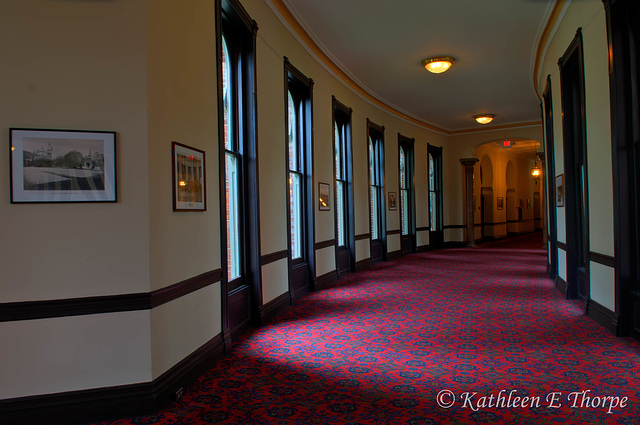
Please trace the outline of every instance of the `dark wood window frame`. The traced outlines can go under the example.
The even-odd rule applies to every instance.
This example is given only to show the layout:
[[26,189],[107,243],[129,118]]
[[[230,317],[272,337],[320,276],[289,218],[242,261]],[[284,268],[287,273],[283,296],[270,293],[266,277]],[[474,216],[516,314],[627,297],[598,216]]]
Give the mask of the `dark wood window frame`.
[[588,174],[585,103],[585,87],[582,31],[579,27],[573,40],[563,56],[559,59],[563,125],[566,228],[567,254],[567,298],[579,298],[585,305],[588,301],[590,295],[589,280],[589,220],[588,197]]
[[232,88],[234,100],[232,113],[234,132],[234,152],[240,161],[240,182],[242,194],[241,220],[244,233],[241,238],[241,271],[242,279],[232,282],[228,281],[227,261],[222,261],[222,278],[221,282],[222,304],[222,332],[226,351],[231,349],[231,340],[239,335],[249,326],[259,321],[259,310],[262,304],[262,295],[260,265],[260,248],[258,170],[258,155],[256,93],[256,64],[255,57],[256,47],[257,25],[237,0],[217,0],[215,4],[216,16],[216,36],[218,92],[219,170],[220,198],[221,213],[220,218],[221,253],[227,253],[225,165],[225,141],[222,69],[222,39],[223,33],[231,51],[232,70],[236,83]]
[[[355,232],[353,197],[353,167],[352,138],[352,110],[332,96],[332,121],[333,147],[334,205],[335,235],[336,269],[339,275],[355,270]],[[339,213],[343,213],[343,225],[341,230],[339,227]],[[340,245],[339,234],[340,230],[343,234],[344,243]],[[340,198],[343,206],[342,211],[338,210]],[[339,199],[339,184],[343,193]],[[337,125],[338,131],[338,140],[334,130]],[[335,163],[340,160],[340,164]]]
[[435,172],[434,183],[435,187],[433,191],[431,189],[430,183],[428,183],[428,196],[429,208],[431,208],[431,193],[435,192],[436,204],[435,210],[436,220],[436,229],[432,229],[431,214],[429,212],[429,223],[430,235],[429,244],[433,247],[438,247],[444,245],[443,234],[444,230],[443,225],[443,162],[442,158],[443,148],[428,144],[427,147],[427,164],[428,168],[427,173],[428,179],[430,166],[429,159],[429,154],[433,159]]
[[613,326],[613,331],[620,336],[631,336],[640,340],[640,263],[638,259],[640,255],[640,224],[637,219],[640,213],[640,79],[637,72],[640,62],[640,53],[637,48],[640,43],[640,4],[635,0],[603,0],[606,15],[608,38],[612,142],[613,197],[614,221],[614,253],[616,310],[608,320]]
[[[398,203],[400,214],[401,245],[403,254],[411,253],[416,251],[416,232],[415,191],[414,184],[415,152],[414,145],[416,140],[398,133],[398,166],[398,186],[399,190],[398,195]],[[403,176],[400,167],[400,157],[403,150],[405,153],[405,175]],[[403,218],[406,219],[406,229],[402,226]],[[404,218],[405,202],[408,217]],[[406,199],[402,196],[406,190]],[[404,179],[405,184],[402,183]]]
[[557,234],[556,190],[555,181],[555,161],[554,140],[553,117],[553,102],[551,76],[548,74],[546,85],[543,94],[543,108],[546,161],[547,195],[548,238],[549,252],[548,274],[551,279],[555,279],[557,275],[558,271]]
[[[367,158],[369,201],[369,223],[370,245],[370,256],[373,262],[379,261],[383,261],[387,259],[386,217],[386,204],[384,180],[385,176],[384,139],[384,135],[385,127],[374,123],[367,119]],[[374,219],[372,210],[371,197],[372,190],[377,198],[378,210],[377,208],[378,215]],[[372,219],[378,220],[378,237],[374,239],[372,231],[373,227]],[[370,138],[372,140],[374,158],[370,158],[369,145]],[[371,176],[371,170],[369,165],[372,160],[375,175]]]
[[[313,80],[307,77],[290,63],[289,59],[284,57],[284,73],[285,129],[288,129],[288,108],[289,102],[288,97],[290,92],[297,109],[297,121],[296,125],[298,138],[297,145],[298,152],[295,170],[290,169],[289,147],[288,134],[285,138],[285,160],[287,172],[286,185],[286,193],[289,194],[291,190],[289,173],[295,171],[301,178],[301,190],[302,242],[300,258],[292,258],[291,236],[287,237],[288,245],[289,295],[291,304],[307,292],[314,289],[315,262],[314,247],[315,234],[314,221],[313,152]],[[291,224],[291,210],[289,204],[289,196],[287,196],[287,223]]]

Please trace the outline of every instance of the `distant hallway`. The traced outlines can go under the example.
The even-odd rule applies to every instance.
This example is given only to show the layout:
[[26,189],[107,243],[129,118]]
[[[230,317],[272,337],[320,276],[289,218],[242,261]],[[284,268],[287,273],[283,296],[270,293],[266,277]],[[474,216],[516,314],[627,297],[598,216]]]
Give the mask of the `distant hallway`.
[[166,408],[156,416],[113,423],[206,424],[213,423],[246,424],[260,423],[297,424],[356,423],[360,424],[587,423],[635,423],[640,415],[640,343],[612,336],[584,315],[578,302],[565,300],[545,274],[546,256],[539,233],[483,244],[473,249],[448,249],[410,255],[395,261],[381,263],[366,272],[347,275],[328,290],[313,293],[268,325],[250,332],[233,346],[235,351],[185,390],[183,399]]

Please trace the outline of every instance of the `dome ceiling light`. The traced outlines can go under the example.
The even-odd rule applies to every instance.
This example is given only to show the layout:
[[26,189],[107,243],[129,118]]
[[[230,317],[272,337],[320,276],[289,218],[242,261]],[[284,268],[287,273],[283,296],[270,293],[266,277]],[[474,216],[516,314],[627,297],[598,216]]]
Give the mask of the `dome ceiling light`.
[[474,115],[473,118],[480,124],[487,124],[493,121],[493,120],[495,116],[494,114],[480,114],[478,115]]
[[432,73],[438,74],[442,73],[446,71],[455,63],[455,59],[453,57],[445,56],[436,56],[434,57],[430,57],[422,61],[422,65],[429,71]]

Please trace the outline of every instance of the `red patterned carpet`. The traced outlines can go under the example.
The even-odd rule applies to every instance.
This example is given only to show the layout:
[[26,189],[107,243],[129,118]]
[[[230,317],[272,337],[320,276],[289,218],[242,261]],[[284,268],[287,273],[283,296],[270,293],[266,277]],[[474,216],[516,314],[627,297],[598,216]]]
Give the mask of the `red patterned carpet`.
[[632,340],[615,338],[585,316],[578,302],[564,300],[545,273],[545,254],[539,234],[480,245],[477,249],[448,249],[413,255],[379,265],[366,272],[349,275],[329,289],[311,294],[269,325],[249,333],[235,344],[233,355],[221,361],[186,390],[183,399],[154,416],[108,422],[102,424],[354,424],[640,424],[640,344]]

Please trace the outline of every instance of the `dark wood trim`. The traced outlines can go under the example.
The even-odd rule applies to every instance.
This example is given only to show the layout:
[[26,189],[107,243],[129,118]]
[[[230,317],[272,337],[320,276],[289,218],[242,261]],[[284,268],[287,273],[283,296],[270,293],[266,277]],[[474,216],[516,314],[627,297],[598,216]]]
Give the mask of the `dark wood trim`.
[[566,243],[559,241],[556,242],[557,248],[562,249],[562,250],[567,251],[567,247]]
[[611,256],[591,251],[589,251],[589,260],[596,263],[613,268],[615,268],[615,258]]
[[370,233],[365,233],[367,234],[363,234],[357,235],[355,237],[355,241],[370,239]]
[[148,310],[177,299],[210,285],[221,281],[222,269],[217,269],[149,293],[142,293],[52,300],[0,303],[0,322],[28,320],[109,313]]
[[[504,222],[496,222],[492,223],[486,222],[483,224],[486,226],[490,226],[505,225],[509,223],[506,221]],[[521,219],[519,222],[523,222]]]
[[161,289],[156,290],[151,292],[151,309],[182,297],[205,287],[221,281],[222,275],[222,269],[217,269],[183,281]]
[[260,257],[260,266],[264,266],[271,263],[284,259],[288,258],[288,250],[283,250],[279,251],[264,255]]
[[395,230],[388,230],[386,231],[386,235],[394,235],[401,234],[401,229],[397,229]]
[[387,260],[389,261],[397,259],[402,257],[402,250],[396,250],[398,251],[389,252],[387,255]]
[[464,229],[467,227],[464,225],[444,225],[443,228],[443,230],[450,229]]
[[429,231],[431,230],[429,226],[425,226],[427,227],[418,227],[415,229],[417,233],[418,232],[425,231]]
[[0,322],[28,320],[96,314],[146,310],[152,308],[150,293],[138,293],[134,294],[103,296],[55,300],[13,302],[0,304]]
[[315,289],[318,290],[324,289],[334,283],[337,282],[338,278],[337,272],[335,270],[325,274],[321,276],[316,277],[314,281],[315,283]]
[[559,276],[556,276],[555,283],[556,281],[556,287],[559,292],[565,297],[568,297],[568,291],[567,282]]
[[153,382],[154,392],[154,396],[156,400],[156,407],[161,406],[175,399],[177,391],[195,379],[213,366],[216,362],[224,357],[224,342],[222,334],[218,334],[188,356],[164,373]]
[[113,419],[153,414],[157,409],[152,383],[136,384],[111,387],[8,399],[0,400],[0,422],[4,424],[21,425],[70,425],[105,419]]
[[458,241],[448,241],[444,243],[444,248],[459,248],[466,247],[466,242]]
[[365,259],[358,261],[355,266],[356,268],[356,272],[361,272],[369,269],[372,267],[372,263],[370,258],[365,258]]
[[264,324],[271,320],[283,312],[290,307],[291,303],[291,299],[289,293],[285,293],[264,305],[260,307],[261,315],[261,324]]
[[315,243],[314,248],[316,250],[318,250],[330,247],[335,247],[336,240],[334,239],[324,241]]
[[619,318],[615,313],[591,299],[587,300],[586,315],[614,335],[619,335],[620,328],[619,327]]
[[42,395],[0,400],[0,423],[16,425],[39,425],[45,423],[51,425],[67,425],[111,419],[149,415],[157,412],[160,407],[175,398],[176,392],[207,370],[217,361],[223,358],[223,340],[221,335],[218,335],[152,382]]

